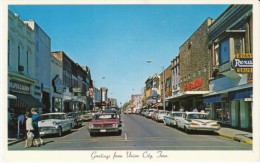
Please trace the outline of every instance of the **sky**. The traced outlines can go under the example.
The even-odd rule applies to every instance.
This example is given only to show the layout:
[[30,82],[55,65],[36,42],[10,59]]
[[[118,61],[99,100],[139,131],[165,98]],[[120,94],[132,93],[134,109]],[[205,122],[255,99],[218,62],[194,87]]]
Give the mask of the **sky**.
[[[26,20],[34,20],[45,32],[51,39],[51,51],[62,50],[75,62],[89,67],[96,87],[108,87],[108,97],[117,99],[119,106],[129,100],[132,94],[141,94],[141,89],[145,86],[145,82],[148,77],[162,72],[162,65],[166,68],[171,64],[171,60],[179,54],[179,48],[199,27],[208,17],[215,19],[229,6],[219,4],[215,5],[197,4],[145,5],[90,5],[9,5],[9,9],[14,13],[18,13],[21,19]],[[147,64],[146,60],[153,60]]]

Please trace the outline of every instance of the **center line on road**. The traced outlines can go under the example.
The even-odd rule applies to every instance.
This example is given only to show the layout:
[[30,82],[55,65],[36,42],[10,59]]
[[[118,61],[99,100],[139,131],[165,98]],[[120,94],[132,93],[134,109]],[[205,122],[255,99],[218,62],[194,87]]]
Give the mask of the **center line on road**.
[[124,136],[125,134],[125,141],[127,141],[127,136],[125,132]]

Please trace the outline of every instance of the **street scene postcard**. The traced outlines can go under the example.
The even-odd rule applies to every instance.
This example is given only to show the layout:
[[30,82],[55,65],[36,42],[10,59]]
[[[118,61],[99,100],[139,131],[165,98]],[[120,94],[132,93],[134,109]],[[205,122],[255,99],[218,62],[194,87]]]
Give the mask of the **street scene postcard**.
[[2,148],[1,153],[3,162],[15,161],[22,162],[40,161],[85,162],[120,162],[124,161],[155,162],[232,161],[248,162],[259,161],[259,98],[259,76],[257,63],[259,59],[259,1],[246,0],[244,1],[224,1],[218,2],[202,1],[198,3],[172,1],[172,2],[145,1],[135,2],[103,2],[97,3],[53,2],[43,4],[12,1],[1,4],[1,59],[2,71],[1,88],[3,105],[1,117],[1,138]]

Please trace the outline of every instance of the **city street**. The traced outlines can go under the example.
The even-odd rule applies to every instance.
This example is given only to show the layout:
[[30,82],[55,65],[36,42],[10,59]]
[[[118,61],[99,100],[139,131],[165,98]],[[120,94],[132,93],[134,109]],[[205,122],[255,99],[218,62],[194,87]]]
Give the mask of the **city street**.
[[43,137],[45,144],[40,147],[33,147],[24,149],[24,142],[20,142],[12,145],[7,148],[12,151],[15,150],[49,150],[47,151],[56,150],[252,150],[252,145],[247,144],[245,143],[239,142],[209,133],[201,132],[189,134],[171,127],[165,126],[161,123],[156,122],[141,116],[132,114],[122,114],[123,126],[123,131],[121,136],[111,134],[107,135],[98,135],[94,137],[90,137],[89,133],[87,129],[87,123],[86,121],[82,127],[73,130],[69,133],[64,134],[62,137],[51,136],[47,136]]

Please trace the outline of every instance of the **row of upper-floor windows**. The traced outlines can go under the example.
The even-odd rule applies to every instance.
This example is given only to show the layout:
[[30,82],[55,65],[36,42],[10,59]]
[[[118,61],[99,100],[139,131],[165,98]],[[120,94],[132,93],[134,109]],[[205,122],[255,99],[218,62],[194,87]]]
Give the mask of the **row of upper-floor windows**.
[[[24,69],[27,69],[22,71],[25,72],[23,73],[29,74],[30,60],[31,56],[31,52],[28,50],[25,51],[25,55],[24,52],[24,50],[23,52],[20,45],[17,46],[17,51],[13,51],[11,50],[15,50],[15,46],[14,48],[12,43],[8,38],[8,59],[7,57],[8,61],[8,67],[12,66],[11,65],[11,60],[14,59],[12,55],[12,53],[17,53],[17,60],[18,68],[19,70],[19,66],[23,66]],[[22,57],[24,58],[24,54],[25,56],[25,60],[23,60],[23,63],[22,61]]]

